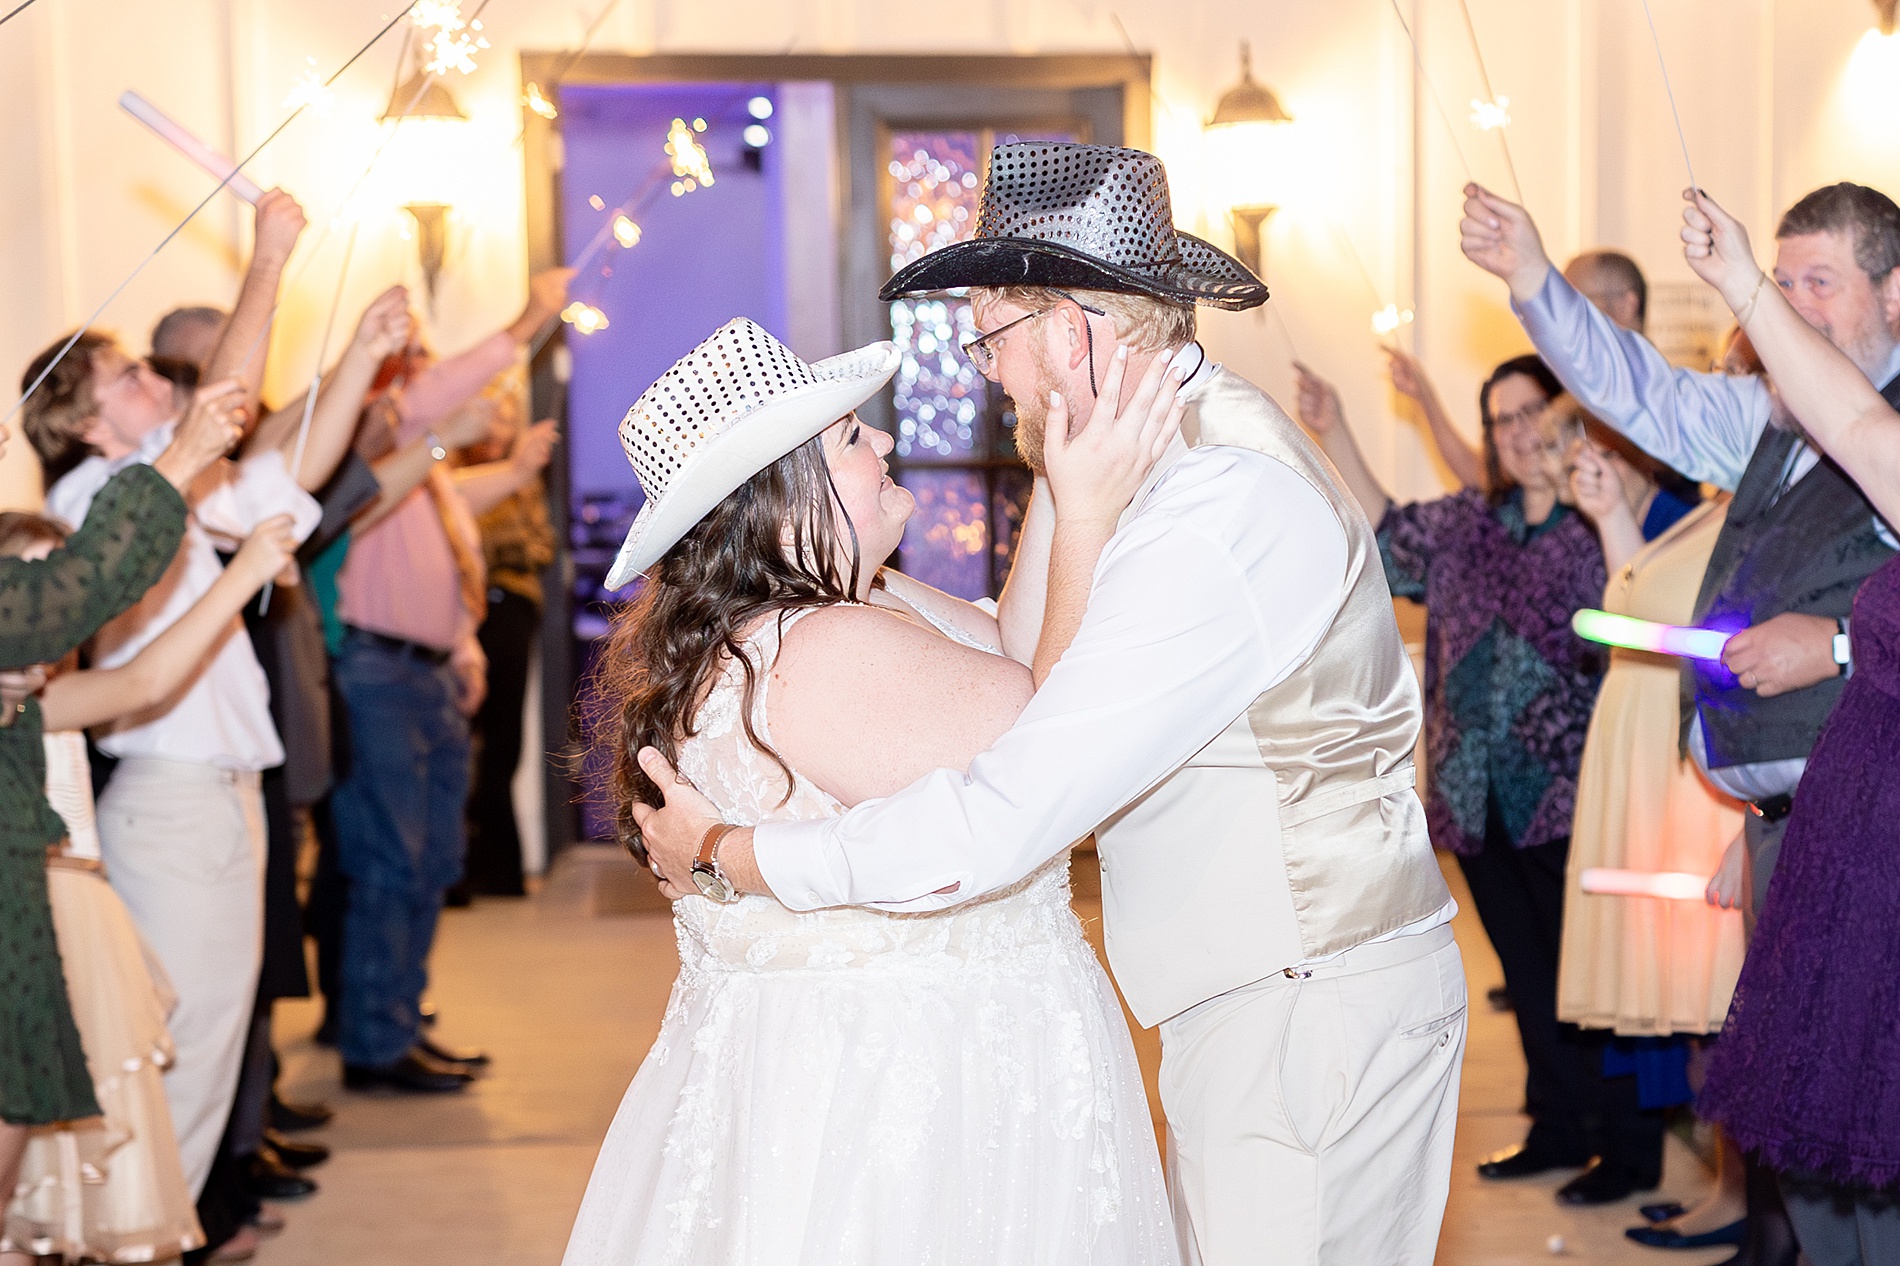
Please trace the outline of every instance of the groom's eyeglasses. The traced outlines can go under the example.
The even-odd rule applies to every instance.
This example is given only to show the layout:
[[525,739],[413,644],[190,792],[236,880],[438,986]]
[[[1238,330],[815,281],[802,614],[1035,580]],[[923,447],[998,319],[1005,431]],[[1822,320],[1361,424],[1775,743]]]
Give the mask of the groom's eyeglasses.
[[[1015,327],[1048,314],[1061,305],[1057,304],[1027,314],[962,344],[962,349],[981,374],[993,380],[997,359],[993,342]],[[1096,390],[1092,330],[1085,318],[1084,324],[1092,390]],[[1102,310],[1083,303],[1065,291],[1049,288],[1064,300],[1073,303],[1085,313],[1096,315],[1108,315]]]

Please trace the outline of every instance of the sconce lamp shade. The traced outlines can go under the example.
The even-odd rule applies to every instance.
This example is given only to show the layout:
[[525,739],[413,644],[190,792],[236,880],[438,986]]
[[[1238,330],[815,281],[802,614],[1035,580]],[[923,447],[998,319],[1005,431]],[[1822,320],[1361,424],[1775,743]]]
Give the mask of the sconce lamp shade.
[[1262,225],[1284,200],[1284,193],[1295,174],[1290,134],[1292,119],[1271,90],[1251,77],[1250,46],[1241,42],[1241,82],[1223,94],[1205,128],[1210,187],[1217,204],[1227,210],[1234,232],[1236,254],[1256,273],[1262,275]]
[[395,89],[379,122],[389,122],[400,118],[466,121],[467,116],[438,76],[419,70]]
[[1288,123],[1292,121],[1270,89],[1253,79],[1251,69],[1250,45],[1243,40],[1240,45],[1242,74],[1240,83],[1222,95],[1207,126],[1256,123],[1265,124]]
[[1873,0],[1877,13],[1877,25],[1881,34],[1891,36],[1896,32],[1896,16],[1897,0]]

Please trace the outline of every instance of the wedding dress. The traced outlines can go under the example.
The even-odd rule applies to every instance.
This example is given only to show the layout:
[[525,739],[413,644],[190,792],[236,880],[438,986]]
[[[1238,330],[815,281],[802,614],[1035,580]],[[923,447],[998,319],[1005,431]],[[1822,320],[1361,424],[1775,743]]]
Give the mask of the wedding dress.
[[[690,1264],[869,1266],[1172,1265],[1179,1260],[1138,1063],[1115,996],[1071,909],[1066,852],[1011,888],[943,912],[898,915],[854,907],[797,914],[760,895],[722,906],[693,895],[674,904],[681,967],[659,1035],[633,1080],[604,1142],[567,1248],[564,1266]],[[790,797],[777,763],[749,741],[740,719],[743,674],[734,661],[711,690],[677,764],[731,823],[814,818],[842,813],[840,803],[794,772]],[[781,637],[800,612],[769,620],[746,644],[758,672],[752,729],[769,745],[764,686]]]

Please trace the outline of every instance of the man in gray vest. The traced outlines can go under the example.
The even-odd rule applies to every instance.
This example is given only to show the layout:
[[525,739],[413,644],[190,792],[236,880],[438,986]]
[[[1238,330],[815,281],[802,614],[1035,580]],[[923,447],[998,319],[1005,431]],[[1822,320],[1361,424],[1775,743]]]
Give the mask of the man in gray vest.
[[[1080,627],[1016,725],[964,772],[939,770],[898,794],[826,820],[706,835],[718,816],[651,753],[642,756],[669,803],[635,813],[658,871],[681,888],[697,864],[711,890],[767,891],[795,910],[841,905],[933,910],[1011,886],[1094,830],[1099,843],[1108,956],[1125,998],[1141,1023],[1160,1026],[1175,1221],[1189,1262],[1423,1266],[1432,1261],[1446,1197],[1465,1027],[1465,977],[1448,922],[1456,909],[1432,856],[1411,762],[1422,712],[1370,526],[1327,462],[1265,392],[1208,361],[1193,337],[1195,304],[1242,310],[1266,301],[1265,286],[1233,258],[1174,228],[1164,168],[1152,154],[1085,145],[1025,142],[995,149],[975,237],[917,259],[883,287],[882,299],[970,287],[980,333],[968,354],[1017,403],[1019,448],[1037,470],[1052,391],[1070,403],[1071,435],[1089,426],[1098,384],[1119,348],[1131,383],[1162,357],[1182,371],[1183,427],[1102,551]],[[1040,480],[998,616],[1004,649],[1029,664],[1041,629],[1056,521]]]

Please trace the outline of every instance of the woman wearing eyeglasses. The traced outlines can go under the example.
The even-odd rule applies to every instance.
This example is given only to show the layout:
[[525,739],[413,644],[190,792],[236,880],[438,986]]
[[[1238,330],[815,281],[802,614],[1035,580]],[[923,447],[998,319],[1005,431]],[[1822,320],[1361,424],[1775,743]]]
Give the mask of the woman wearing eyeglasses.
[[1299,412],[1375,525],[1391,591],[1424,603],[1427,610],[1425,681],[1429,824],[1434,844],[1457,855],[1481,919],[1503,966],[1527,1062],[1526,1106],[1533,1123],[1525,1142],[1482,1163],[1481,1176],[1500,1179],[1591,1165],[1558,1193],[1565,1203],[1600,1203],[1654,1187],[1661,1173],[1661,1116],[1639,1113],[1632,1078],[1604,1079],[1600,1043],[1557,1021],[1556,992],[1566,866],[1581,753],[1607,656],[1569,630],[1576,609],[1600,605],[1606,579],[1604,548],[1590,520],[1570,505],[1564,456],[1575,438],[1559,434],[1561,386],[1540,359],[1527,355],[1501,363],[1480,390],[1483,485],[1431,500],[1396,505],[1370,472],[1343,418],[1337,391],[1299,366]]

